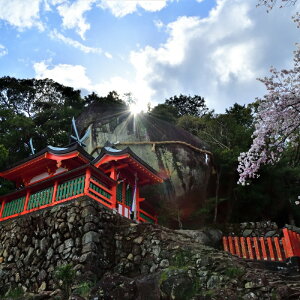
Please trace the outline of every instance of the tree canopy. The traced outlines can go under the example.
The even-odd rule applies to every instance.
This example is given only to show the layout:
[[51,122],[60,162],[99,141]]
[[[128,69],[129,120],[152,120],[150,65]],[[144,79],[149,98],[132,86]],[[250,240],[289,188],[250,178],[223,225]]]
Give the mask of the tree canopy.
[[[49,145],[64,146],[70,143],[71,125],[71,119],[78,116],[84,107],[94,102],[100,102],[107,105],[125,105],[116,92],[112,91],[105,97],[100,97],[94,93],[82,98],[79,90],[64,86],[50,79],[19,79],[11,77],[2,77],[0,80],[0,168],[3,169],[4,167],[24,158],[28,157],[31,153],[29,143],[31,137],[33,141],[34,148],[38,151]],[[9,183],[0,180],[0,194],[5,192],[11,187]]]
[[165,100],[165,104],[168,106],[172,107],[174,109],[177,116],[180,117],[184,115],[198,116],[199,117],[207,113],[208,109],[205,103],[205,99],[202,97],[197,95],[191,96],[184,95],[180,94],[179,96],[174,96],[170,98]]
[[[246,152],[252,141],[251,136],[255,130],[253,122],[261,113],[262,102],[267,106],[268,96],[259,102],[246,106],[235,104],[222,114],[216,114],[207,108],[203,97],[179,95],[172,97],[151,110],[152,114],[183,128],[190,132],[209,144],[214,155],[214,165],[215,173],[212,177],[213,183],[209,189],[209,197],[207,206],[197,213],[210,222],[214,219],[218,221],[231,221],[258,220],[264,217],[276,217],[283,209],[294,217],[297,211],[291,200],[295,198],[300,180],[298,165],[300,154],[296,155],[291,138],[287,138],[283,146],[287,149],[285,158],[276,166],[262,168],[262,178],[254,181],[252,187],[242,187],[237,185],[238,175],[236,171],[238,163],[237,157],[240,152]],[[22,79],[3,77],[0,82],[0,169],[30,155],[28,143],[31,136],[37,152],[49,144],[60,146],[68,144],[71,128],[71,117],[76,118],[83,108],[90,104],[100,102],[107,106],[126,105],[116,92],[110,92],[105,98],[93,93],[82,98],[79,91],[66,87],[50,80]],[[0,178],[0,194],[6,193],[14,187],[9,183]],[[288,71],[290,88],[294,87],[291,78],[295,78],[295,74]],[[277,81],[281,74],[275,72],[273,79],[266,82]],[[261,117],[265,121],[268,116],[268,109]],[[280,104],[277,100],[274,110]],[[272,201],[276,201],[276,207],[272,205]],[[298,107],[292,104],[290,109]],[[286,123],[281,123],[282,130]],[[279,90],[284,88],[277,84]],[[285,163],[293,161],[294,165]],[[294,118],[296,122],[296,112]],[[296,138],[293,143],[297,142]]]
[[206,105],[205,100],[203,97],[196,95],[193,96],[179,94],[181,95],[177,96],[176,95],[165,100],[164,104],[159,104],[152,109],[150,113],[156,117],[175,124],[177,119],[183,116],[187,116],[200,117],[205,115],[211,113]]

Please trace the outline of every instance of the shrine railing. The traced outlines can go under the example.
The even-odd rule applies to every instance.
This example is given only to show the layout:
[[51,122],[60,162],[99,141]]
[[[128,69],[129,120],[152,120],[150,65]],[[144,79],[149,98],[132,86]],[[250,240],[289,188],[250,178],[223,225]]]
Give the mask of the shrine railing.
[[[38,210],[49,207],[86,195],[92,198],[103,205],[111,209],[118,209],[116,182],[106,176],[94,167],[87,167],[85,166],[53,177],[47,180],[33,184],[9,194],[0,197],[0,221],[6,220]],[[136,213],[138,222],[146,222],[157,223],[157,218],[148,213],[137,206],[137,211]],[[127,217],[130,218],[130,212]],[[126,209],[130,209],[129,205]]]
[[294,257],[300,257],[300,234],[294,231],[287,228],[282,228],[283,237],[279,238],[280,237],[248,237],[226,236],[223,237],[223,246],[224,250],[232,254],[242,258],[255,260],[276,261],[282,262],[289,258]]
[[157,216],[153,216],[148,213],[142,209],[139,209],[137,213],[137,217],[138,221],[143,222],[147,222],[155,224],[159,223],[158,222]]

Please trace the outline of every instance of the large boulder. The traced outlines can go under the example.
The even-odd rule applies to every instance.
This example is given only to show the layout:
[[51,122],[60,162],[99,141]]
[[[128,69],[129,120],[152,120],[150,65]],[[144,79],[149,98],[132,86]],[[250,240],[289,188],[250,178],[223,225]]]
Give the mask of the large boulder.
[[[143,188],[140,194],[148,199],[155,207],[159,209],[161,223],[176,226],[180,225],[181,221],[185,226],[191,220],[193,213],[199,209],[205,201],[207,192],[207,187],[211,172],[212,166],[212,158],[210,154],[206,153],[208,146],[195,136],[182,129],[148,114],[132,115],[122,107],[114,106],[115,107],[105,106],[98,103],[94,103],[88,107],[81,114],[76,121],[82,133],[90,126],[92,134],[86,142],[87,146],[86,150],[94,156],[97,156],[106,142],[116,143],[116,147],[123,149],[129,146],[133,151],[147,163],[167,178],[163,184],[157,187],[150,186]],[[201,225],[202,221],[198,214],[196,222],[198,226]]]

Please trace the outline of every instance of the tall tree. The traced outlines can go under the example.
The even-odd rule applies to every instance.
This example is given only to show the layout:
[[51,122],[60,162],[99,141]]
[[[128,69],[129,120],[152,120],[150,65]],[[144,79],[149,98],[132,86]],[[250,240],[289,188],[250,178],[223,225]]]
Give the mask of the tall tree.
[[7,149],[9,153],[7,161],[10,164],[29,155],[30,151],[28,145],[28,141],[32,137],[34,141],[34,145],[37,151],[43,148],[48,144],[63,145],[68,143],[71,119],[74,115],[76,117],[84,106],[84,101],[80,95],[80,91],[60,84],[48,79],[39,80],[35,79],[18,79],[10,77],[2,77],[0,80],[0,143]]
[[215,202],[214,207],[214,214],[213,219],[216,223],[218,214],[218,208],[220,201],[227,201],[227,216],[230,217],[234,202],[234,191],[237,179],[236,168],[238,163],[237,158],[238,154],[244,149],[248,148],[251,142],[251,135],[253,131],[252,124],[253,119],[251,106],[247,107],[235,104],[223,114],[208,114],[200,118],[194,116],[186,115],[178,119],[178,125],[189,131],[193,134],[198,136],[210,145],[214,154],[215,180],[214,199],[210,199]]
[[110,91],[107,96],[99,96],[94,92],[84,97],[85,104],[88,105],[92,103],[96,103],[96,102],[108,105],[125,105],[125,102],[120,98],[119,94],[115,91]]
[[165,104],[174,108],[178,117],[180,117],[184,115],[188,115],[200,117],[208,113],[208,109],[205,103],[205,99],[203,97],[196,95],[192,96],[188,96],[180,94],[179,96],[174,96],[170,98],[165,100]]
[[150,114],[158,118],[174,124],[178,118],[178,114],[176,109],[172,106],[171,106],[164,104],[159,104],[156,106],[151,110],[150,109]]
[[183,116],[197,117],[201,117],[207,114],[212,113],[207,107],[205,103],[205,99],[203,97],[196,95],[192,96],[188,96],[180,94],[179,96],[174,96],[170,98],[165,100],[165,102],[154,107],[150,112],[154,116],[169,122],[175,124],[177,120]]

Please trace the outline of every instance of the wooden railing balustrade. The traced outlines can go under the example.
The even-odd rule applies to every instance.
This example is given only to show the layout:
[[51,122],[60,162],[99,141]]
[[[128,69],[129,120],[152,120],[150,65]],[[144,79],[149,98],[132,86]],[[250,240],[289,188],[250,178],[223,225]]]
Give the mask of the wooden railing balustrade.
[[241,258],[249,259],[254,260],[277,261],[282,262],[289,258],[294,257],[300,257],[300,234],[292,230],[287,228],[282,228],[283,237],[279,238],[280,237],[249,237],[227,236],[223,236],[223,245],[224,251],[226,251]]
[[[9,219],[64,202],[86,195],[92,198],[103,205],[111,209],[117,209],[117,199],[116,190],[113,183],[108,184],[104,183],[97,169],[88,167],[84,168],[80,167],[72,172],[65,173],[55,176],[49,180],[26,186],[22,189],[0,197],[0,222]],[[143,210],[137,210],[137,220],[141,222],[148,222],[157,223],[157,218],[152,216]]]

